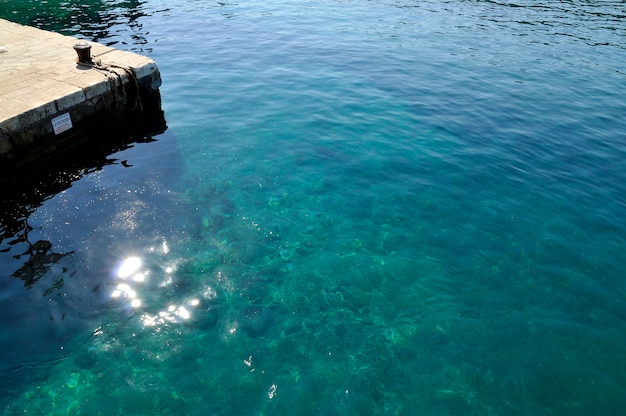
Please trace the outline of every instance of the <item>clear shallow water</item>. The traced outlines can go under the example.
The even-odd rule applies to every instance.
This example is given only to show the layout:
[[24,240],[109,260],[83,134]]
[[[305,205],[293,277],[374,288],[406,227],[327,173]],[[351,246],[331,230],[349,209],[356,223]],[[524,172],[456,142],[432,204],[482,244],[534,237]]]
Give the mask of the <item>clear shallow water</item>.
[[[80,32],[72,18],[35,20],[23,11],[11,15],[2,2],[3,17],[24,16],[38,25],[151,55],[158,62],[164,82],[162,92],[169,130],[152,143],[143,143],[111,156],[117,162],[85,176],[35,210],[28,218],[28,242],[49,241],[51,247],[9,238],[2,242],[2,343],[2,403],[5,414],[238,414],[559,415],[618,414],[626,403],[625,300],[624,296],[626,105],[623,99],[626,32],[622,2],[587,3],[401,2],[326,1],[243,3],[186,2],[94,3],[100,21],[86,19]],[[27,285],[14,277],[33,252],[48,256]]]

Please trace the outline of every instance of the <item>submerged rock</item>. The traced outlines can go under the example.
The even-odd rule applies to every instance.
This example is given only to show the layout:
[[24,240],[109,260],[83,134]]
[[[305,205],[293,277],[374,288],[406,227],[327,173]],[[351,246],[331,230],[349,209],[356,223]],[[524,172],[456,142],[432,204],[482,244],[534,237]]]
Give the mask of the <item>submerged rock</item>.
[[226,299],[222,291],[214,287],[209,287],[205,289],[201,298],[193,300],[191,305],[194,309],[192,314],[193,318],[190,323],[193,326],[198,328],[207,329],[214,326],[224,315],[226,311],[225,304]]
[[251,305],[243,308],[240,313],[239,320],[240,326],[242,330],[252,336],[257,336],[266,332],[269,328],[273,320],[273,316],[270,309],[261,305]]
[[190,326],[202,329],[207,329],[215,326],[220,318],[224,313],[224,308],[220,305],[207,305],[198,309],[198,311],[194,314],[194,318],[190,322]]

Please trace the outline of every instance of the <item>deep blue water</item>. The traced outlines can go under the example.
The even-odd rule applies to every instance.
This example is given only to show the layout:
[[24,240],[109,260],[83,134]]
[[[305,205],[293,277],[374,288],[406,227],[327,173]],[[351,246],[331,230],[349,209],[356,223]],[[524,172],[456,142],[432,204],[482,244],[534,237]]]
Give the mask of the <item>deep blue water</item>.
[[[163,105],[169,128],[152,143],[141,143],[110,156],[114,163],[87,174],[31,212],[27,230],[1,242],[0,403],[5,414],[62,415],[618,415],[626,406],[626,13],[624,1],[538,1],[300,1],[230,2],[150,0],[143,2],[92,2],[88,8],[61,1],[52,9],[35,3],[0,1],[0,16],[152,56],[161,70]],[[46,256],[33,274],[22,268],[35,252]]]

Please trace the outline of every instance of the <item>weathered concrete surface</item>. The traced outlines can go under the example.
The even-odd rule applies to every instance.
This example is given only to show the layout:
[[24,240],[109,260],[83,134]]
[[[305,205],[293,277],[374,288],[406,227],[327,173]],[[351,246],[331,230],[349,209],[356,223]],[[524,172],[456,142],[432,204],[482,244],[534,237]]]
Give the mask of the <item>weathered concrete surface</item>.
[[[159,71],[153,59],[93,43],[91,53],[94,60],[101,63],[100,69],[77,64],[77,55],[73,47],[79,39],[21,25],[0,19],[0,64],[0,163],[31,160],[58,150],[70,142],[72,137],[91,128],[100,128],[131,112],[138,113],[150,112],[149,116],[163,119],[158,88],[161,83]],[[59,131],[59,117],[67,119],[68,113],[72,127],[65,131],[54,133],[53,119]]]

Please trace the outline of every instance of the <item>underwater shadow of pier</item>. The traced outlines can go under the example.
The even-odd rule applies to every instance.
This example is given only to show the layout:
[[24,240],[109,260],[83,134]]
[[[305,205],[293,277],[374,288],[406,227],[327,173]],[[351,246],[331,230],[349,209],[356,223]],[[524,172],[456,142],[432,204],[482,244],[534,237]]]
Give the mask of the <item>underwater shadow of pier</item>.
[[84,135],[76,140],[73,146],[51,155],[47,158],[19,168],[0,166],[0,248],[0,253],[7,253],[17,244],[26,243],[29,229],[28,218],[47,200],[67,189],[84,176],[102,169],[106,166],[117,164],[127,167],[131,167],[126,160],[120,160],[110,156],[116,153],[132,147],[136,144],[157,141],[156,136],[166,131],[167,127],[164,118],[162,122],[140,130],[132,128],[126,123],[120,123],[104,130]]

